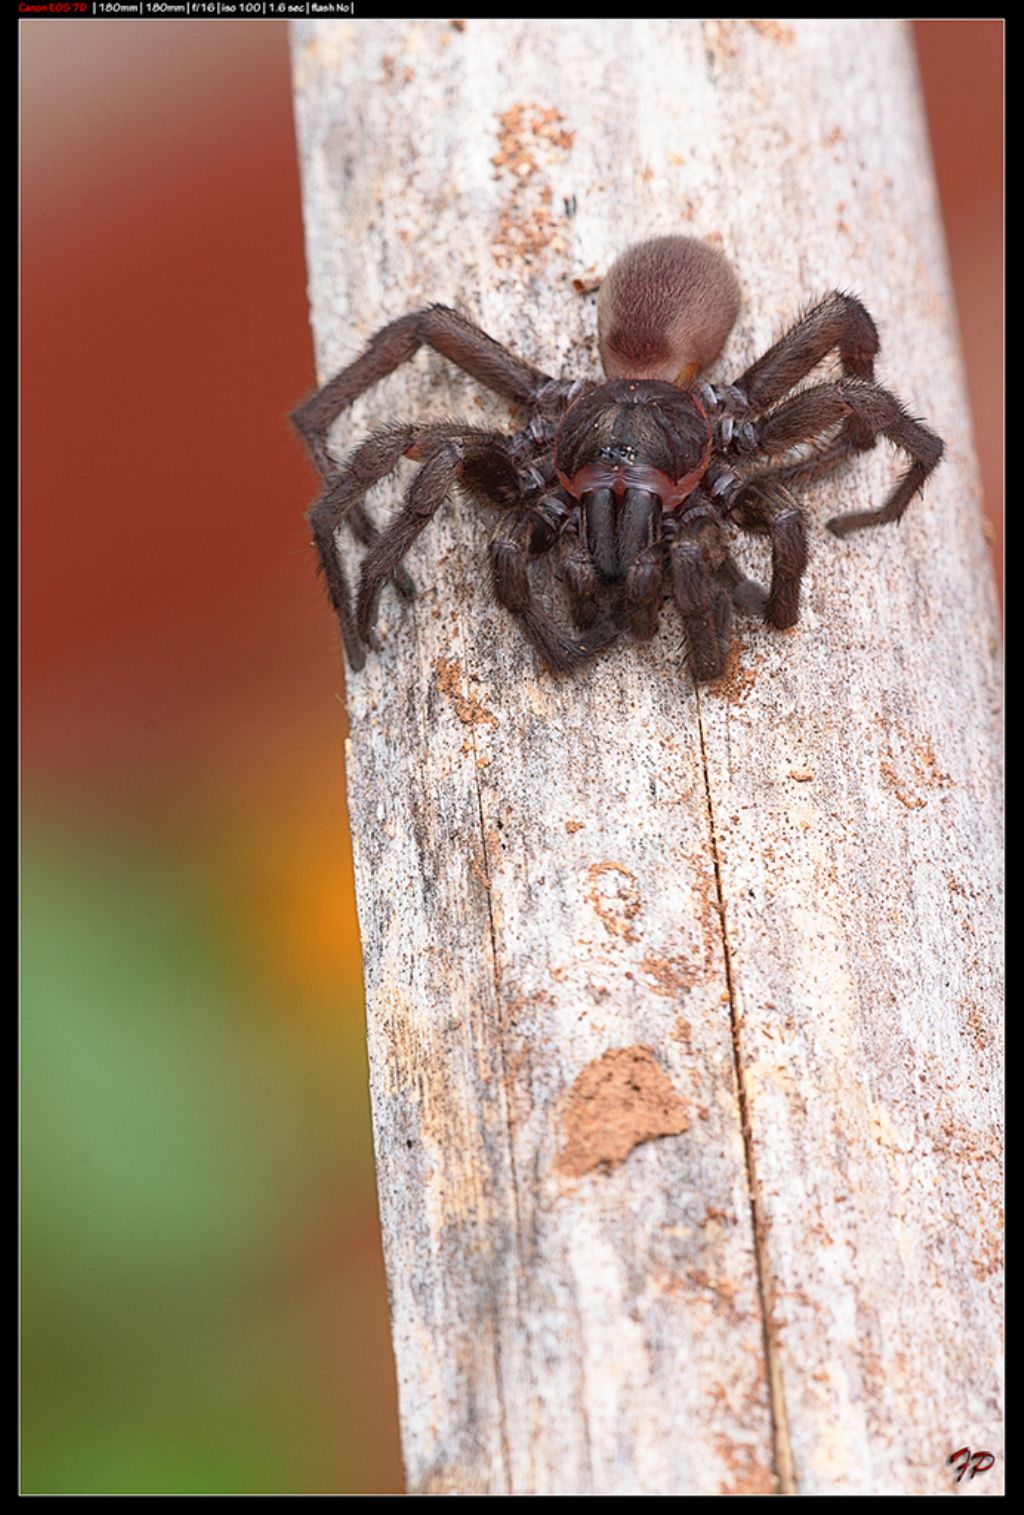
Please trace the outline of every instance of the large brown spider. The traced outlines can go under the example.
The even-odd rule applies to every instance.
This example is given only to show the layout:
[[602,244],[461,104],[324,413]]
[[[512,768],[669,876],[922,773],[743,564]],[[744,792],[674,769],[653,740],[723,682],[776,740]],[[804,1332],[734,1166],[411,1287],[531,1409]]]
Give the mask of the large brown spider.
[[[868,526],[897,521],[942,455],[943,442],[872,379],[879,342],[873,319],[858,299],[837,290],[816,305],[731,385],[713,386],[697,378],[719,352],[739,309],[739,284],[725,259],[698,239],[663,237],[635,246],[616,261],[601,287],[598,304],[599,345],[607,381],[554,379],[505,349],[463,316],[437,304],[392,321],[374,336],[365,352],[295,411],[293,418],[323,478],[324,492],[308,515],[352,669],[363,667],[366,647],[380,648],[374,626],[381,589],[390,577],[405,599],[415,592],[401,560],[455,486],[503,513],[489,548],[493,591],[552,669],[568,670],[608,645],[626,627],[644,639],[654,634],[663,600],[669,592],[684,623],[693,678],[706,681],[722,674],[732,604],[761,613],[773,627],[789,628],[798,620],[800,585],[807,558],[805,515],[789,487],[817,480],[883,436],[911,459],[882,508],[840,515],[827,523],[838,537]],[[410,358],[424,343],[529,413],[528,424],[511,435],[450,421],[389,426],[376,431],[339,464],[327,449],[327,431],[335,420],[365,390]],[[363,500],[370,487],[392,473],[403,456],[419,462],[400,511],[381,533],[368,518]],[[556,551],[578,636],[560,628],[531,585],[530,560]],[[769,536],[773,569],[768,592],[744,576],[727,549],[730,528]],[[366,548],[354,612],[335,537],[343,521]],[[832,350],[838,351],[843,376],[785,396]]]

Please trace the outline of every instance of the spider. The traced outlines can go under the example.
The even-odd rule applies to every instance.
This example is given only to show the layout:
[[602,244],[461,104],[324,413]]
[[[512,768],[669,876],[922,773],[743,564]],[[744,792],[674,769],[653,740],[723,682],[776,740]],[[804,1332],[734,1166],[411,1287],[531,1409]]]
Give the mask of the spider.
[[[780,630],[796,624],[807,550],[805,514],[793,493],[885,437],[910,460],[882,507],[840,515],[826,523],[837,536],[899,519],[942,455],[943,442],[872,378],[879,340],[873,319],[858,298],[836,290],[815,305],[733,383],[718,387],[699,378],[727,339],[739,306],[739,283],[726,259],[698,239],[670,235],[635,245],[616,261],[599,289],[598,334],[605,381],[555,379],[506,349],[455,310],[436,304],[397,319],[378,331],[364,352],[296,410],[293,416],[325,486],[308,517],[349,663],[357,671],[380,642],[374,628],[381,591],[388,579],[407,600],[415,593],[402,559],[455,487],[503,513],[489,547],[492,590],[551,669],[566,672],[609,645],[625,628],[641,639],[653,636],[668,596],[682,619],[693,679],[711,681],[723,673],[733,606],[755,613]],[[340,464],[327,448],[327,430],[358,396],[415,354],[425,344],[528,413],[525,426],[510,435],[453,421],[389,425],[374,432]],[[363,497],[406,457],[419,463],[398,513],[381,532],[368,517]],[[735,531],[768,535],[772,575],[767,591],[743,574],[728,549]],[[560,626],[532,583],[531,561],[549,553],[559,565],[574,628]],[[354,610],[335,535],[344,522],[365,548]],[[838,352],[842,376],[790,393],[831,352]]]

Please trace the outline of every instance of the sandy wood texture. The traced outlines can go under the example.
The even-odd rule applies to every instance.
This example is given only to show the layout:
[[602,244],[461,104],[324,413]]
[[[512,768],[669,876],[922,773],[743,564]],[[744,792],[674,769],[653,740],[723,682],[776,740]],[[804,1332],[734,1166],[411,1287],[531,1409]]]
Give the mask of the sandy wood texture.
[[[597,375],[594,294],[582,292],[632,240],[680,230],[722,246],[740,274],[745,304],[713,377],[733,378],[813,299],[838,286],[861,294],[883,334],[879,376],[947,440],[947,458],[901,526],[836,541],[821,524],[835,512],[880,502],[898,465],[884,446],[806,496],[814,524],[800,626],[786,634],[740,619],[727,679],[694,690],[671,610],[653,644],[624,643],[573,682],[547,676],[487,590],[486,543],[494,521],[454,499],[409,555],[419,600],[383,599],[384,651],[348,680],[348,784],[364,951],[375,1144],[409,1490],[421,1493],[928,1493],[954,1489],[947,1456],[964,1445],[997,1453],[996,1466],[959,1490],[996,1493],[1001,1477],[999,821],[997,626],[946,267],[909,35],[899,22],[468,22],[298,23],[293,42],[313,318],[321,379],[345,365],[383,322],[434,300],[454,305],[552,374]],[[333,434],[343,453],[375,423],[456,414],[510,425],[512,411],[424,352],[358,403]],[[748,538],[739,555],[764,580],[768,555]],[[383,516],[400,498],[395,480],[372,503]]]

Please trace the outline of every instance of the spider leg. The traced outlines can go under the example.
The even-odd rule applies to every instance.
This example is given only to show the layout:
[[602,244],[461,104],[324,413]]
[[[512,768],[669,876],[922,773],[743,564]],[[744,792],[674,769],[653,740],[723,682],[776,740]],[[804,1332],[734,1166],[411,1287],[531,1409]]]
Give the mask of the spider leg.
[[[363,499],[368,489],[394,471],[402,457],[433,448],[452,435],[497,445],[502,441],[499,434],[481,431],[452,422],[438,422],[422,426],[400,425],[378,430],[357,447],[343,464],[335,465],[334,480],[307,514],[331,602],[339,619],[343,641],[350,665],[357,671],[366,661],[355,625],[347,580],[338,554],[336,534],[343,522],[347,522],[362,545],[373,548],[382,536],[365,511]],[[397,589],[407,600],[415,597],[415,586],[404,568],[397,564],[392,575]]]
[[363,353],[293,411],[292,421],[303,438],[324,483],[330,485],[337,470],[327,449],[327,434],[334,421],[357,397],[412,357],[425,344],[493,391],[522,404],[529,404],[539,391],[554,380],[509,351],[460,314],[442,305],[433,305],[397,319],[377,332]]
[[[356,630],[347,578],[338,554],[336,531],[348,517],[354,533],[364,545],[372,546],[378,537],[377,529],[369,519],[362,504],[362,497],[372,484],[391,473],[416,434],[415,427],[395,427],[375,434],[366,440],[335,473],[333,481],[307,513],[329,597],[340,624],[344,648],[350,666],[357,671],[365,664],[365,653]],[[396,585],[406,598],[412,598],[414,588],[407,574],[400,569],[401,579],[396,574]]]
[[393,574],[408,550],[447,498],[454,484],[461,481],[473,496],[493,504],[506,505],[521,498],[517,473],[507,452],[506,440],[501,434],[440,426],[416,428],[418,436],[411,450],[423,462],[408,488],[401,510],[375,542],[363,561],[356,610],[356,628],[360,637],[372,647],[380,647],[372,628],[384,582]]
[[738,608],[763,616],[768,600],[768,592],[761,584],[745,575],[731,554],[727,554],[719,571],[719,576],[729,587],[733,604]]
[[567,673],[613,642],[621,629],[615,618],[596,623],[596,607],[583,637],[575,638],[562,631],[537,599],[530,583],[528,566],[535,534],[542,540],[550,533],[550,524],[532,504],[519,509],[510,523],[501,525],[492,540],[490,550],[493,588],[498,601],[518,619],[530,641],[553,670]]
[[657,630],[661,605],[664,595],[664,575],[665,553],[664,544],[660,541],[641,551],[627,574],[625,590],[625,603],[629,626],[634,635],[645,640],[652,638]]
[[882,435],[909,456],[911,463],[898,480],[883,506],[875,510],[849,513],[829,520],[828,526],[839,537],[864,527],[898,521],[944,453],[943,443],[931,430],[910,416],[890,392],[878,386],[861,381],[847,379],[806,389],[777,408],[756,428],[758,449],[769,457],[778,456],[850,417],[875,439]]
[[691,671],[695,681],[706,681],[720,677],[724,667],[730,610],[729,590],[712,579],[727,557],[721,532],[716,522],[704,515],[681,523],[669,550],[673,597],[682,617],[689,647]]
[[[348,524],[360,545],[368,548],[374,545],[380,536],[380,529],[371,521],[364,504],[360,503],[352,507],[346,518]],[[416,597],[416,585],[404,567],[399,566],[392,576],[395,587],[404,600],[411,601]]]
[[752,364],[736,382],[754,411],[762,411],[777,402],[833,350],[838,350],[844,375],[871,381],[873,377],[873,364],[880,345],[875,323],[862,303],[852,295],[835,290],[802,316],[766,353]]
[[865,429],[867,440],[863,440],[861,423],[851,416],[847,419],[838,435],[821,447],[816,447],[810,455],[789,464],[782,465],[771,470],[770,477],[788,486],[797,487],[813,483],[832,474],[839,466],[873,444],[874,435]]
[[581,628],[591,627],[597,618],[599,609],[598,598],[601,586],[593,561],[580,533],[580,514],[578,508],[562,536],[562,565],[564,581],[568,592],[574,623]]
[[768,532],[772,553],[772,581],[763,614],[768,623],[780,629],[792,627],[798,621],[800,587],[807,560],[806,524],[804,514],[796,500],[774,475],[767,474],[749,482],[737,496],[731,515],[740,526],[748,530]]
[[[333,518],[332,533],[345,521],[360,544],[370,548],[379,539],[380,531],[370,518],[362,497],[371,487],[392,472],[402,456],[414,456],[428,438],[442,438],[457,430],[462,433],[467,429],[448,422],[438,422],[425,425],[382,428],[354,451],[342,466],[332,461],[334,483],[317,504],[323,506],[324,499],[329,501],[324,513]],[[407,601],[415,598],[415,585],[404,568],[398,567],[392,577],[396,588]]]

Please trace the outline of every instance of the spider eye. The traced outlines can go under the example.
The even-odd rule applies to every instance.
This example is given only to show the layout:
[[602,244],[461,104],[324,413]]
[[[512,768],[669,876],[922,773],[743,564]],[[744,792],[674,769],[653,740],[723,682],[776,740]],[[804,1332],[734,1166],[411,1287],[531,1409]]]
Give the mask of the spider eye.
[[598,455],[599,460],[615,464],[633,465],[637,462],[638,454],[636,447],[626,444],[617,444],[603,447],[599,450]]

